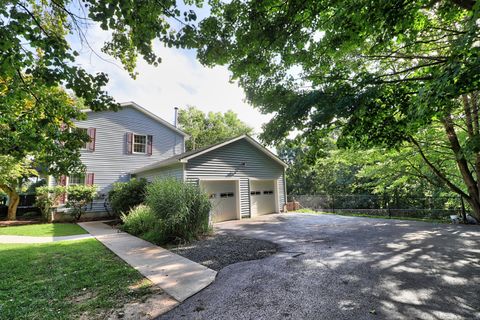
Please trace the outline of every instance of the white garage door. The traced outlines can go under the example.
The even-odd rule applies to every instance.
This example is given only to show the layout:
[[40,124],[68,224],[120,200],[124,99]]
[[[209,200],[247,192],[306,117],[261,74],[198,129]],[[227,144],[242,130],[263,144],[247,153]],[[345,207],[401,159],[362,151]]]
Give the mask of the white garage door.
[[252,216],[254,216],[272,213],[276,212],[275,199],[275,185],[274,180],[250,180],[250,191]]
[[235,181],[202,181],[201,184],[206,193],[209,195],[212,206],[212,218],[213,222],[219,222],[228,220],[237,219],[237,206],[236,183]]

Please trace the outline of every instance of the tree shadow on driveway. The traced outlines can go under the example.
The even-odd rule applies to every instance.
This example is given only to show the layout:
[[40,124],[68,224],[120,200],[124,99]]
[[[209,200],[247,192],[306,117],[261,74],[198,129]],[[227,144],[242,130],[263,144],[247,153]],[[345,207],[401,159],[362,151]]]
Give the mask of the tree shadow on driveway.
[[475,226],[465,226],[326,215],[288,214],[265,217],[258,219],[221,223],[216,226],[218,232],[269,240],[280,246],[279,253],[265,259],[235,264],[222,269],[213,284],[161,318],[173,319],[186,317],[190,319],[469,319],[480,318],[480,229]]

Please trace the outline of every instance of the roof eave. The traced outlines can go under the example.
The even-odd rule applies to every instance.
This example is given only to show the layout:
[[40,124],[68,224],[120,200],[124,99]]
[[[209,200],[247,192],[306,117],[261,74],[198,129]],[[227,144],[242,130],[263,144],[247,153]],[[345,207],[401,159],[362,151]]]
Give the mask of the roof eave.
[[[132,107],[158,122],[159,122],[167,127],[172,130],[183,136],[184,136],[185,139],[189,139],[191,135],[189,135],[167,121],[159,117],[141,106],[136,103],[132,101],[128,102],[123,102],[119,104],[122,107]],[[90,112],[95,112],[91,109],[87,109],[83,111],[87,113]]]

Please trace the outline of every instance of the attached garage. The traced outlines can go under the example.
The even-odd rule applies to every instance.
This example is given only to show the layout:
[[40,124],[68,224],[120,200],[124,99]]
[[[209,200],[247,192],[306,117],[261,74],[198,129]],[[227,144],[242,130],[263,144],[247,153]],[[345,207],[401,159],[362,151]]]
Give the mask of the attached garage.
[[174,177],[189,183],[196,184],[208,194],[213,206],[211,217],[214,222],[246,218],[283,211],[286,201],[285,172],[287,165],[275,155],[252,138],[245,135],[201,149],[183,153],[149,166],[137,170],[131,173],[138,177],[143,177],[152,180],[156,178]]

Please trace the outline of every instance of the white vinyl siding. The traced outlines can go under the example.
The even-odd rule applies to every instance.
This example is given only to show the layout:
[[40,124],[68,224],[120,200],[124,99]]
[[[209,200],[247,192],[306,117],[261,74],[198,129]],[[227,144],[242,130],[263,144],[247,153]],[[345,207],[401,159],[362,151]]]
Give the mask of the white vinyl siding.
[[180,181],[183,181],[183,164],[176,164],[171,166],[145,171],[135,174],[135,177],[140,178],[144,178],[151,182],[157,179],[170,178],[174,178]]
[[[276,181],[277,189],[268,188],[266,191],[273,191],[278,193],[278,207],[281,211],[285,205],[284,171],[284,167],[263,153],[246,140],[239,140],[237,141],[188,160],[186,167],[186,180],[192,182],[204,179],[215,178],[238,178],[240,182],[240,212],[242,217],[249,217],[251,205],[250,200],[250,191],[257,191],[250,188],[251,181],[256,179],[271,180]],[[263,194],[263,190],[259,190]]]
[[[95,152],[81,151],[81,159],[86,168],[86,172],[95,172],[94,184],[98,186],[100,198],[94,201],[92,211],[104,211],[104,198],[114,182],[125,182],[129,180],[131,171],[154,163],[184,152],[184,136],[155,120],[134,108],[126,106],[116,112],[111,111],[93,112],[87,112],[87,120],[75,122],[78,128],[96,128]],[[153,135],[152,154],[151,157],[145,153],[128,154],[127,149],[126,136],[128,132]]]

